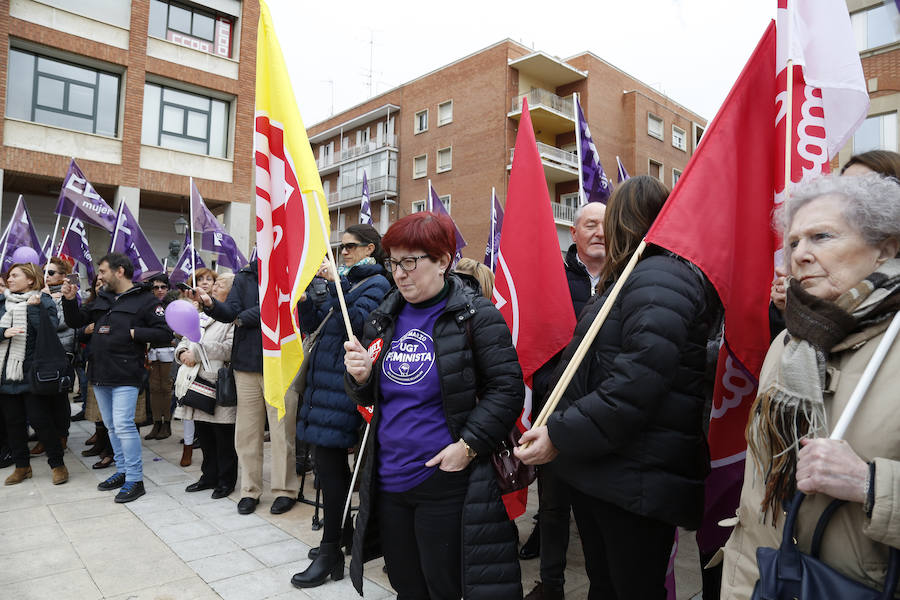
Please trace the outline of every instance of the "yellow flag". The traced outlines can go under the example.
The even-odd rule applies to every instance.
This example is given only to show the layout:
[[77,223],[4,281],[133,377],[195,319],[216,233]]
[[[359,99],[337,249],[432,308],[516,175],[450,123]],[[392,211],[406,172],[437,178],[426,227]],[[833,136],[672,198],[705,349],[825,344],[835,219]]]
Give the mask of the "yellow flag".
[[260,318],[263,346],[263,376],[266,402],[278,409],[279,419],[284,415],[284,397],[304,358],[295,309],[297,302],[319,268],[325,254],[329,228],[327,203],[307,134],[299,113],[285,63],[266,2],[261,0],[257,46],[255,136],[254,142],[256,174],[257,245],[259,266]]

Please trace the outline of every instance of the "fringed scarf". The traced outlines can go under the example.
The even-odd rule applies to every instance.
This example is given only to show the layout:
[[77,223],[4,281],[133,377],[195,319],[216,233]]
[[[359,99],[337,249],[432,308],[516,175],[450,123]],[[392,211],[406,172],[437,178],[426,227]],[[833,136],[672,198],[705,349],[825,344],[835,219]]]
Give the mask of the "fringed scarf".
[[360,265],[374,265],[375,261],[374,257],[369,256],[362,259],[353,265],[348,266],[346,265],[340,265],[338,268],[338,272],[339,276],[345,277],[353,267]]
[[0,357],[6,357],[5,380],[11,382],[19,382],[24,380],[24,363],[26,355],[27,330],[27,300],[40,292],[34,291],[29,291],[24,293],[17,293],[7,292],[5,300],[5,307],[6,311],[0,320],[0,328],[6,329],[12,327],[22,328],[26,333],[0,340]]
[[761,508],[763,520],[771,510],[774,525],[782,502],[791,498],[796,490],[796,463],[802,437],[822,437],[829,429],[826,419],[823,392],[825,385],[826,363],[830,350],[852,333],[890,319],[900,306],[900,259],[892,259],[833,302],[815,297],[804,290],[798,281],[791,279],[787,292],[785,319],[789,336],[778,366],[774,382],[755,399],[746,433],[748,445],[755,459],[758,472],[763,476],[766,488]]

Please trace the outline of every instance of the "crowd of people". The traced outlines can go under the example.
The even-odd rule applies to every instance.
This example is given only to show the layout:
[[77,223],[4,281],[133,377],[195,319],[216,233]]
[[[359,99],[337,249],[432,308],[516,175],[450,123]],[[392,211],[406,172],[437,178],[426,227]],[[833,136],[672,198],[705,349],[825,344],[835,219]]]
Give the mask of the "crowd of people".
[[[697,530],[704,516],[704,481],[711,469],[706,434],[712,398],[708,383],[720,342],[724,315],[715,289],[696,265],[662,248],[650,246],[624,282],[609,314],[547,423],[525,432],[513,454],[524,463],[537,466],[539,507],[534,528],[523,546],[505,507],[490,456],[509,435],[523,408],[526,389],[511,332],[491,300],[494,276],[489,267],[467,258],[453,264],[456,246],[453,223],[447,215],[421,211],[398,219],[382,236],[370,225],[349,226],[340,241],[338,271],[326,260],[296,307],[307,361],[284,399],[285,418],[264,401],[257,263],[227,275],[200,268],[191,287],[173,291],[164,273],[137,284],[129,258],[111,253],[98,261],[99,275],[83,293],[70,279],[71,264],[56,257],[46,266],[14,264],[3,277],[5,303],[0,304],[0,461],[14,467],[4,483],[12,486],[32,477],[30,458],[46,453],[54,484],[65,484],[70,388],[38,394],[32,377],[39,335],[49,323],[70,361],[85,404],[83,417],[97,424],[84,455],[100,458],[94,468],[116,467],[98,489],[116,491],[115,502],[131,502],[144,494],[139,425],[151,426],[144,440],[170,438],[172,418],[183,421],[182,466],[192,464],[194,446],[202,451],[201,477],[184,490],[223,499],[238,489],[237,513],[254,513],[264,490],[262,471],[266,429],[271,441],[271,514],[290,511],[298,497],[298,456],[310,452],[324,514],[321,543],[309,551],[310,564],[290,581],[305,589],[343,578],[348,554],[351,580],[361,595],[364,562],[383,555],[386,573],[400,600],[564,599],[570,511],[575,514],[592,599],[664,598],[666,575],[677,527]],[[747,458],[737,522],[727,544],[709,564],[703,598],[747,599],[759,577],[756,549],[780,546],[787,508],[798,491],[808,496],[796,513],[796,544],[851,580],[878,590],[886,585],[890,549],[900,546],[900,414],[894,407],[893,376],[900,367],[900,351],[893,346],[842,440],[827,439],[900,305],[900,154],[878,151],[853,157],[842,173],[798,184],[780,209],[776,225],[784,237],[784,261],[773,279],[770,308],[772,340],[747,428]],[[570,345],[535,373],[533,391],[536,416],[670,194],[656,178],[638,175],[619,185],[606,205],[594,203],[578,208],[564,265],[577,325]],[[196,342],[175,335],[165,323],[165,306],[177,297],[195,303],[202,333]],[[346,511],[352,461],[362,455],[355,520]],[[519,561],[540,557],[540,580],[524,595]],[[233,372],[237,401],[226,404],[216,392],[225,366]],[[823,535],[819,517],[833,511]],[[29,425],[39,443],[28,448]],[[368,427],[358,407],[372,411]]]

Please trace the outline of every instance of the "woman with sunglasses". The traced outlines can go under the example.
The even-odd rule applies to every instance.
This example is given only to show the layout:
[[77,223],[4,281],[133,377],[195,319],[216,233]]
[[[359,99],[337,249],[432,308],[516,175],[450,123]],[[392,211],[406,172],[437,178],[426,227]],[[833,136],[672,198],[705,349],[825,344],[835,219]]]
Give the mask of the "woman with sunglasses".
[[[315,587],[324,583],[330,574],[343,575],[343,555],[340,549],[343,525],[341,519],[350,483],[347,449],[357,446],[362,419],[355,404],[347,395],[344,387],[343,346],[347,336],[330,265],[325,263],[299,305],[300,326],[307,337],[321,327],[314,351],[305,359],[310,361],[305,382],[301,383],[302,397],[297,426],[297,438],[313,446],[314,463],[324,498],[324,527],[320,546],[309,553],[313,561],[307,569],[291,578],[296,587]],[[380,303],[391,287],[382,265],[381,237],[373,226],[365,224],[348,226],[338,250],[343,263],[338,270],[351,324],[356,335],[361,335],[365,319]]]
[[363,560],[375,557],[379,542],[389,578],[400,599],[457,600],[462,597],[522,598],[522,589],[516,547],[517,530],[507,515],[489,457],[499,442],[508,435],[522,410],[524,395],[522,374],[508,327],[495,306],[448,270],[456,247],[453,223],[449,216],[420,211],[396,221],[382,239],[397,287],[367,319],[362,339],[345,343],[346,382],[352,398],[364,406],[374,406],[360,488],[360,506],[354,535],[350,573],[357,590],[362,593]]

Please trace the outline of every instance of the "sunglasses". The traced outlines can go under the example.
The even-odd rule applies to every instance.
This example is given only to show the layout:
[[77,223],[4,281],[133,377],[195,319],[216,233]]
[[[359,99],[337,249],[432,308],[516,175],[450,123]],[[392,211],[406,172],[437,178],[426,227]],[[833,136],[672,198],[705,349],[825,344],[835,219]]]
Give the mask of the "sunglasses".
[[351,242],[349,243],[343,243],[338,246],[338,252],[341,253],[345,250],[349,250],[358,247],[364,246],[368,246],[370,244],[366,243]]
[[50,276],[55,276],[55,275],[60,272],[50,269],[47,270],[47,275]]

